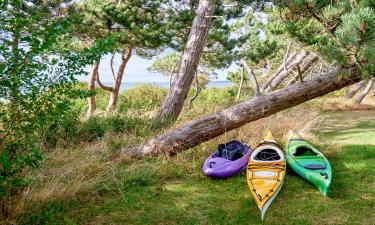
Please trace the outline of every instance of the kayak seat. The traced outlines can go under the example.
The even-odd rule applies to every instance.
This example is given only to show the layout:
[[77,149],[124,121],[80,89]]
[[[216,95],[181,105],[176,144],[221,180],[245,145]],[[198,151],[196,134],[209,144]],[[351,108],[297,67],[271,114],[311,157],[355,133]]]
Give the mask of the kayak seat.
[[304,165],[304,168],[311,170],[315,170],[326,169],[326,166],[321,164],[308,164]]
[[311,147],[303,146],[299,146],[301,147],[297,147],[295,152],[294,155],[295,156],[315,156],[319,155],[310,148]]

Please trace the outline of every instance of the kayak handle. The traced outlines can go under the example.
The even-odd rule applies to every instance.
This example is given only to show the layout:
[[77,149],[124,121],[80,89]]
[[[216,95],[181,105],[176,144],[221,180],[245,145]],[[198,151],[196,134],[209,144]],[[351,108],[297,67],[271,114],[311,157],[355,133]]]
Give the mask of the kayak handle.
[[326,173],[319,173],[323,176],[324,176],[325,179],[328,179],[328,174]]

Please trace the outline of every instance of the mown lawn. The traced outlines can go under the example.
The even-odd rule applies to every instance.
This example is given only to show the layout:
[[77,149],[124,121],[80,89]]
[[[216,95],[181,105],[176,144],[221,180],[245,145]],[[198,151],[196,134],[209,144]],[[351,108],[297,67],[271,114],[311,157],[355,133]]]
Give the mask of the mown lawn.
[[292,172],[288,171],[283,188],[267,212],[263,223],[260,220],[259,212],[248,189],[244,173],[227,180],[215,180],[206,178],[201,171],[201,166],[213,146],[205,145],[190,150],[169,159],[161,158],[129,162],[116,165],[112,174],[108,174],[92,190],[76,193],[73,198],[48,201],[30,207],[17,217],[18,223],[23,224],[237,224],[347,224],[375,224],[375,122],[375,112],[350,112],[328,113],[314,132],[316,137],[313,142],[325,153],[333,168],[333,179],[328,198],[324,197],[315,187]]

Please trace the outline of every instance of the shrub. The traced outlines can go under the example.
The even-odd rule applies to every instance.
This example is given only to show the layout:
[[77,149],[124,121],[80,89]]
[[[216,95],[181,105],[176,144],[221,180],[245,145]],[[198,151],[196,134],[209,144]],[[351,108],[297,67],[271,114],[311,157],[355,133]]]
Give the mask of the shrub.
[[167,95],[168,90],[164,88],[159,87],[152,85],[141,85],[143,86],[138,86],[134,88],[129,89],[125,91],[120,95],[120,99],[118,103],[118,112],[125,113],[130,109],[141,112],[139,113],[150,111],[157,109]]

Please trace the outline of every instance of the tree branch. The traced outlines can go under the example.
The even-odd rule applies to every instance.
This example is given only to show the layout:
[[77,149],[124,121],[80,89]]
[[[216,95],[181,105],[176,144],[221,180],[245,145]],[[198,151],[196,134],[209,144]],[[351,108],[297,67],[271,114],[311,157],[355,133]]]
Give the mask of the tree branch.
[[355,102],[358,104],[360,104],[363,100],[368,94],[372,88],[374,83],[374,81],[375,80],[371,79],[367,82],[367,84],[365,88],[362,92],[357,98]]
[[194,95],[189,101],[189,108],[192,108],[193,102],[197,97],[200,91],[199,83],[198,78],[198,74],[196,71],[195,77],[195,81],[196,91]]
[[254,96],[259,96],[261,95],[258,83],[255,75],[253,71],[249,65],[247,64],[245,60],[241,60],[240,62],[246,70],[249,75],[249,79],[252,85],[252,87],[254,91]]
[[345,97],[348,99],[350,99],[354,97],[358,92],[366,83],[366,82],[367,81],[363,80],[354,85],[354,87],[347,93]]
[[101,88],[106,91],[113,92],[114,90],[114,88],[112,87],[106,86],[103,84],[102,83],[100,80],[99,70],[97,73],[96,79],[97,78],[96,80],[100,88]]
[[240,96],[243,84],[244,76],[244,68],[242,65],[242,69],[240,83],[236,98],[237,102],[240,98]]
[[110,61],[110,66],[113,78],[115,81],[115,75],[113,66],[113,62],[115,54],[116,53],[113,53]]

